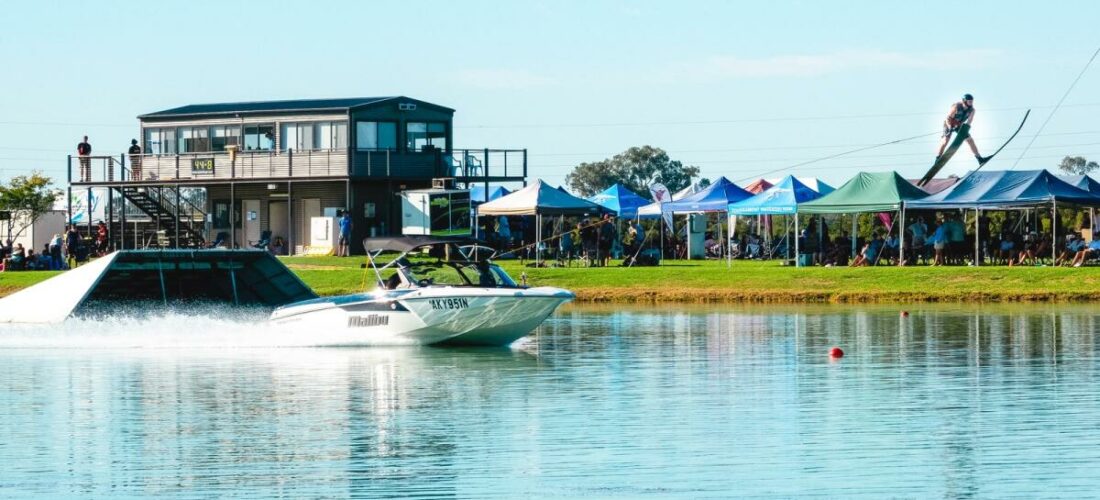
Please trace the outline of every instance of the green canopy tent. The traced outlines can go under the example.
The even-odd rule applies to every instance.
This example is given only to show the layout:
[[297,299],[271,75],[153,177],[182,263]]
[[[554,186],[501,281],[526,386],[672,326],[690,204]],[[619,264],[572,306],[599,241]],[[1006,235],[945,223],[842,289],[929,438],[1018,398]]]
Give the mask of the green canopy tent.
[[[875,212],[899,212],[900,226],[904,226],[904,208],[907,201],[916,200],[928,196],[927,192],[913,185],[896,172],[887,172],[875,173],[861,172],[833,192],[815,200],[804,203],[799,206],[799,212],[814,214],[837,214]],[[856,251],[856,221],[853,217],[852,242],[853,257]],[[904,239],[899,232],[899,239],[901,246],[899,250],[900,258],[904,261]]]

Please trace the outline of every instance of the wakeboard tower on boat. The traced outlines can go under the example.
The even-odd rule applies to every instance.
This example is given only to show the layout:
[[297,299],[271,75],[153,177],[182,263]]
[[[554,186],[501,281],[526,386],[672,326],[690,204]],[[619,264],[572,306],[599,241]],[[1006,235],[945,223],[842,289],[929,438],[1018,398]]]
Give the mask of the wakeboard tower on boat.
[[[489,260],[496,252],[475,239],[459,237],[403,236],[365,239],[364,246],[377,288],[369,292],[301,301],[278,308],[271,314],[271,321],[278,325],[293,325],[328,331],[343,329],[362,332],[364,343],[435,344],[508,345],[531,332],[562,304],[573,299],[575,294],[567,290],[550,287],[527,288],[516,284],[508,274]],[[382,255],[396,253],[393,259],[383,262]]]

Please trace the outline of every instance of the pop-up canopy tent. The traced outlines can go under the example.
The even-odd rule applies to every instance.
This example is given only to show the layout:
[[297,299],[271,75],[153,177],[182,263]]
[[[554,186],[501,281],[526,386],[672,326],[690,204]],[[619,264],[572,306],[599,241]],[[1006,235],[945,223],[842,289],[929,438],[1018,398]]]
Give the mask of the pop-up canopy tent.
[[788,175],[770,188],[750,198],[728,205],[729,215],[794,215],[795,249],[796,256],[799,251],[799,233],[797,213],[799,204],[811,201],[823,195],[805,185],[792,175]]
[[[671,214],[682,213],[686,214],[716,212],[726,213],[730,204],[752,197],[752,194],[737,186],[724,177],[719,177],[715,182],[698,192],[677,200],[661,204],[661,212]],[[729,238],[724,238],[728,256]],[[729,221],[727,216],[727,227]]]
[[[554,216],[600,214],[612,212],[600,205],[569,194],[560,188],[555,188],[539,179],[530,185],[498,199],[484,203],[478,207],[478,216],[490,215],[501,216],[536,216],[536,242],[542,242],[542,217],[546,215]],[[539,251],[536,251],[536,265],[540,260]],[[535,247],[541,250],[541,244]]]
[[793,176],[787,176],[770,188],[754,196],[729,205],[727,210],[733,215],[759,215],[792,214],[797,212],[799,204],[805,203],[823,196],[805,185]]
[[474,203],[482,203],[495,200],[511,193],[509,190],[501,186],[492,186],[487,192],[484,186],[480,185],[475,185],[470,188],[470,200]]
[[[885,172],[875,173],[861,172],[831,193],[815,200],[799,205],[799,213],[832,214],[900,211],[899,218],[904,221],[904,208],[907,203],[927,197],[928,193],[912,184],[895,172]],[[852,226],[853,256],[855,251],[856,218],[853,217]],[[900,258],[904,261],[904,238],[899,238],[901,245],[899,249]]]
[[[828,194],[834,191],[834,187],[815,177],[796,177],[797,180],[805,186],[822,195]],[[772,184],[778,184],[782,179],[777,178],[775,179],[767,179]]]
[[[638,217],[643,218],[659,218],[662,214],[661,207],[662,203],[656,201],[638,208]],[[679,200],[705,189],[697,183],[693,183],[670,196],[670,201]]]
[[577,215],[606,213],[610,211],[599,205],[580,198],[547,184],[541,180],[537,180],[530,185],[500,198],[482,204],[478,210],[479,215]]
[[[934,178],[924,185],[919,187],[930,194],[938,193],[952,186],[961,179],[956,175],[952,175],[944,178]],[[910,183],[916,186],[922,179],[908,179]]]
[[709,212],[725,212],[729,204],[750,198],[752,194],[737,186],[724,177],[720,177],[714,183],[700,191],[691,195],[665,203],[661,207],[663,212],[680,213]]
[[753,194],[758,194],[766,190],[774,185],[776,183],[763,179],[759,179],[749,184],[745,185],[743,189]]
[[870,173],[861,172],[833,192],[820,198],[803,204],[799,206],[799,212],[828,214],[895,211],[900,209],[904,203],[926,197],[926,192],[910,183],[895,172]]
[[[972,172],[947,189],[918,201],[911,202],[909,207],[924,209],[973,209],[977,212],[984,210],[1008,210],[1050,206],[1053,221],[1059,203],[1091,207],[1100,206],[1100,196],[1075,186],[1045,170],[1025,171],[984,171]],[[978,245],[976,241],[975,262],[978,263]],[[1057,234],[1052,232],[1052,240],[1056,240]],[[975,221],[978,225],[981,217],[975,217]],[[1056,259],[1057,245],[1053,245]],[[1052,225],[1052,231],[1056,231],[1056,225]]]
[[650,203],[649,201],[628,189],[620,183],[618,183],[605,190],[587,199],[602,206],[615,213],[620,217],[631,218],[637,217],[639,208]]
[[951,187],[940,192],[909,204],[912,208],[933,209],[972,208],[977,209],[1016,208],[1042,206],[1059,202],[1063,203],[1093,206],[1100,204],[1100,197],[1070,184],[1045,170],[1032,170],[1030,171],[984,171],[972,172]]
[[1089,192],[1095,195],[1100,195],[1100,182],[1087,175],[1059,175],[1058,178],[1078,188]]

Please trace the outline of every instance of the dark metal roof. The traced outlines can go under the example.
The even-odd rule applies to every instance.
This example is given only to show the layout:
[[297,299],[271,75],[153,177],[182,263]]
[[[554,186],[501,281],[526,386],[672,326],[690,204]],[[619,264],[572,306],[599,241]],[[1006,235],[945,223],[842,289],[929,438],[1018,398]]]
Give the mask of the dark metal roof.
[[387,97],[371,97],[289,100],[225,103],[195,104],[139,115],[138,119],[214,115],[233,115],[296,112],[346,111],[355,108],[372,105],[391,100],[400,100],[450,111],[455,111],[449,108],[401,96],[389,96]]
[[409,236],[364,238],[363,244],[366,252],[384,251],[408,252],[421,247],[450,244],[467,245],[485,245],[485,243],[471,237],[437,237],[425,235],[413,235]]

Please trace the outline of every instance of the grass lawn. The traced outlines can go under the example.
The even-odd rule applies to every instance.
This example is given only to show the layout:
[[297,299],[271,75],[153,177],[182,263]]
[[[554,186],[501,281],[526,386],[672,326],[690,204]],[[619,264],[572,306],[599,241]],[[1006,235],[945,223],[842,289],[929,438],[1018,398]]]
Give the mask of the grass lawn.
[[[523,267],[519,261],[498,261],[518,281],[525,272],[530,286],[549,285],[573,290],[581,301],[636,302],[863,302],[890,301],[1075,301],[1100,300],[1100,267],[1071,268],[1037,267],[953,267],[795,268],[781,265],[777,262],[737,261],[729,268],[724,261],[667,261],[659,267],[555,268]],[[321,295],[359,291],[373,283],[373,273],[359,269],[365,258],[295,257],[282,260]]]
[[[894,302],[927,301],[959,302],[970,301],[999,302],[1022,301],[1100,301],[1100,267],[1070,268],[1038,267],[953,267],[797,268],[781,266],[778,262],[737,261],[728,269],[724,261],[667,261],[659,267],[557,268],[526,268],[518,261],[499,261],[518,282],[525,272],[530,286],[555,286],[573,290],[582,302]],[[356,292],[373,286],[373,272],[359,267],[367,260],[363,257],[289,257],[281,260],[319,294],[328,295]],[[57,274],[51,272],[0,273],[0,297]]]

